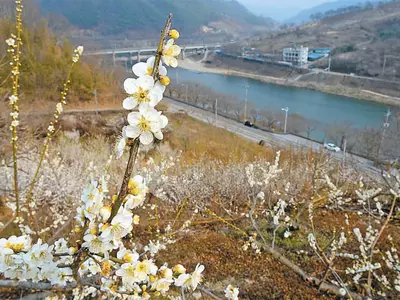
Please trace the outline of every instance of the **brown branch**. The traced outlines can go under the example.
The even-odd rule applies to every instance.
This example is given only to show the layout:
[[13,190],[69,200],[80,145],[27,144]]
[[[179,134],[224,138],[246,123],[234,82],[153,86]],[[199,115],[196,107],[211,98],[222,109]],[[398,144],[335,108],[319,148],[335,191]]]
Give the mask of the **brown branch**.
[[[298,266],[285,257],[280,253],[276,250],[266,244],[258,243],[260,247],[293,271],[300,276],[303,280],[308,282],[314,287],[319,289],[321,291],[327,292],[334,295],[343,297],[340,290],[341,288],[336,285],[324,282],[321,280],[308,274]],[[356,293],[352,292],[348,292],[346,296],[352,299],[357,300],[363,300],[364,298],[360,295]]]
[[160,40],[158,46],[156,55],[155,59],[155,63],[153,69],[153,73],[152,75],[155,80],[159,79],[158,78],[159,72],[159,66],[161,59],[164,45],[170,29],[173,15],[169,14],[165,25],[163,31],[162,29]]
[[75,282],[67,283],[65,286],[53,285],[51,283],[31,282],[26,281],[26,282],[21,281],[7,280],[0,280],[0,288],[11,288],[25,290],[71,290],[77,287],[79,285]]
[[108,223],[110,223],[117,214],[128,192],[128,186],[129,180],[131,177],[136,159],[139,147],[140,142],[139,139],[134,139],[136,140],[131,141],[131,143],[128,162],[120,190],[118,197],[118,198],[114,204],[113,203],[111,214],[109,220],[108,218]]
[[53,244],[56,239],[58,238],[59,234],[63,231],[71,224],[74,219],[74,216],[72,216],[57,230],[47,242],[49,245]]

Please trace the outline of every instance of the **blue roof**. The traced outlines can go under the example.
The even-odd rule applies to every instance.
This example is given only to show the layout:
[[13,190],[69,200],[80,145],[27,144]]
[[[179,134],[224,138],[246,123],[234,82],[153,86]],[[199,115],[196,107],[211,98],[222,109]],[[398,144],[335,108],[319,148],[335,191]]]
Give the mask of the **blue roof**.
[[312,52],[317,52],[330,53],[330,48],[313,48],[309,51]]
[[309,53],[308,58],[308,59],[312,60],[316,60],[321,58],[324,57],[324,54],[320,53]]

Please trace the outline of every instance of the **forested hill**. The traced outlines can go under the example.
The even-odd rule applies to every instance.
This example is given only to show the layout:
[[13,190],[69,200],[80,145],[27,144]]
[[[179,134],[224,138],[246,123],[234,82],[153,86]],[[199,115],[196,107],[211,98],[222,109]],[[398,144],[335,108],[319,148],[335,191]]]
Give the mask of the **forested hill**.
[[60,14],[65,16],[71,24],[79,28],[86,29],[93,29],[105,35],[113,35],[133,30],[140,30],[147,31],[151,28],[161,28],[168,13],[172,12],[175,16],[174,25],[182,31],[187,32],[198,32],[202,25],[208,25],[213,22],[221,22],[236,23],[243,26],[270,27],[276,24],[273,20],[255,16],[251,13],[243,6],[235,0],[40,0],[42,7],[45,12],[51,12]]

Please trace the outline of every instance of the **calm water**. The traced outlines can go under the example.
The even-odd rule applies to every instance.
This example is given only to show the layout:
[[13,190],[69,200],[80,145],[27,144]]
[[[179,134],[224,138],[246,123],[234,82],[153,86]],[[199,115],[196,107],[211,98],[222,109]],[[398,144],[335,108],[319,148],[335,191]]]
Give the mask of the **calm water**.
[[281,108],[285,107],[289,107],[289,114],[294,113],[299,115],[309,120],[315,120],[321,123],[320,126],[326,126],[345,123],[350,125],[354,128],[358,128],[371,127],[380,128],[384,120],[384,115],[387,110],[387,106],[385,105],[342,96],[328,94],[311,90],[277,85],[265,83],[257,80],[249,79],[233,76],[205,73],[200,73],[183,69],[178,69],[169,72],[172,79],[176,83],[176,71],[180,82],[187,81],[197,82],[213,89],[217,92],[234,96],[240,100],[244,100],[246,83],[249,86],[248,99],[260,108],[281,113]]

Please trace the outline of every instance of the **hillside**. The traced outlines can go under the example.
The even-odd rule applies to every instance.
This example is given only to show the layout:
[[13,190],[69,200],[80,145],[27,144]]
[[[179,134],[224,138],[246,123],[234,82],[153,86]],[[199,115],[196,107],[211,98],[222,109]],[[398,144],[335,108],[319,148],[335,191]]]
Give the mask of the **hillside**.
[[[201,31],[202,26],[208,26],[212,27],[213,22],[225,22],[229,24],[233,22],[237,24],[242,30],[261,27],[265,30],[268,27],[274,26],[275,22],[269,19],[258,17],[249,12],[244,6],[234,0],[138,0],[136,1],[124,0],[40,0],[44,12],[57,13],[66,17],[70,23],[78,28],[83,29],[92,30],[103,35],[117,35],[132,31],[137,31],[146,32],[162,27],[165,18],[168,13],[173,13],[175,17],[174,23],[177,28],[186,33],[193,33]],[[234,31],[239,30],[235,26]],[[217,28],[223,30],[223,25],[222,28]]]
[[[67,40],[59,41],[55,35],[48,29],[45,23],[38,25],[30,25],[30,28],[25,28],[22,34],[22,38],[23,44],[21,58],[22,66],[20,83],[24,90],[24,94],[20,96],[24,100],[22,106],[30,104],[36,101],[45,106],[59,98],[59,90],[66,78],[72,62],[72,54],[75,47]],[[116,82],[116,73],[103,68],[89,60],[86,60],[76,65],[71,76],[71,83],[70,88],[69,101],[77,103],[84,103],[92,100],[94,88],[105,98],[105,95],[113,93],[119,88]],[[0,108],[1,112],[3,108],[1,105],[5,104],[11,83],[9,79],[10,72],[10,68],[3,66],[0,70],[0,82],[2,82],[0,89]],[[0,39],[4,41],[8,38],[13,29],[13,24],[6,20],[0,20]],[[4,66],[8,65],[9,54],[7,52],[6,42],[0,45],[0,63]],[[54,103],[50,104],[53,108]]]
[[339,0],[337,1],[324,3],[308,9],[303,10],[294,16],[286,20],[285,23],[292,24],[299,24],[310,21],[312,19],[311,16],[324,13],[342,8],[368,3],[369,4],[376,4],[379,2],[383,2],[385,1],[371,0],[373,1],[359,0]]
[[[400,2],[397,1],[357,12],[347,13],[325,18],[317,22],[312,22],[290,29],[271,34],[249,41],[251,46],[264,53],[281,53],[283,48],[296,44],[311,48],[318,47],[329,47],[332,51],[332,71],[368,76],[381,76],[385,58],[386,62],[384,77],[390,79],[400,78],[400,62],[396,58],[400,50]],[[320,63],[327,65],[327,60]]]

